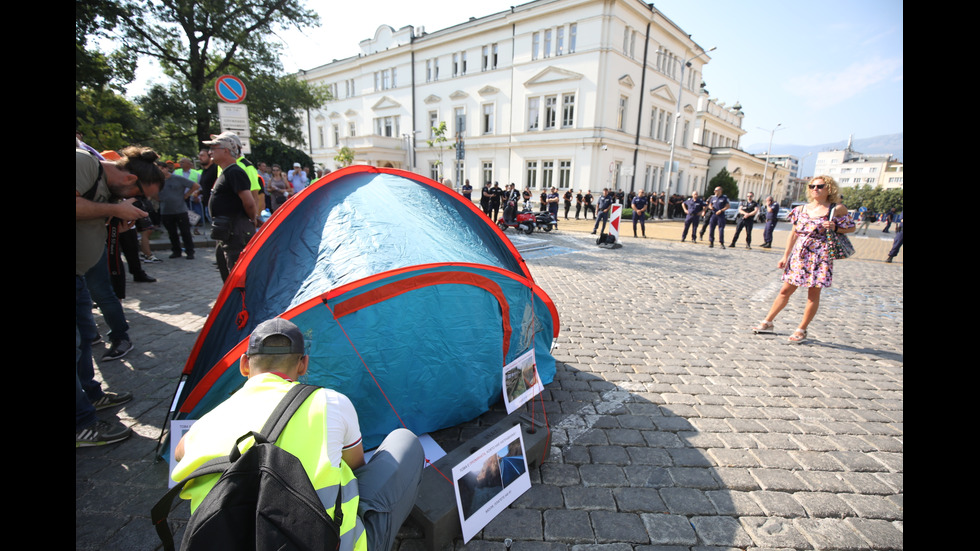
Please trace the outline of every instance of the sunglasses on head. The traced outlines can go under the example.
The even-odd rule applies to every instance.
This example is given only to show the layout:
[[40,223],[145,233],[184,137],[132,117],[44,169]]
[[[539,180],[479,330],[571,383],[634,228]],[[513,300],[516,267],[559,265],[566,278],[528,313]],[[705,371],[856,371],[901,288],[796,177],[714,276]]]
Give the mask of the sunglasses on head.
[[826,185],[827,184],[809,184],[808,187],[811,190],[819,190],[823,189]]

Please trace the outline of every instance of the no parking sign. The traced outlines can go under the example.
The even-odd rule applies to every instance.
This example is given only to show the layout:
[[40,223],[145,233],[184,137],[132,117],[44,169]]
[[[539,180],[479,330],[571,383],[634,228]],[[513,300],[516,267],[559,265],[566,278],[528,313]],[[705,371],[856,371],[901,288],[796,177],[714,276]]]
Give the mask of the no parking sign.
[[242,80],[232,75],[223,75],[216,80],[215,89],[220,100],[230,103],[239,103],[244,100],[247,92],[246,88]]

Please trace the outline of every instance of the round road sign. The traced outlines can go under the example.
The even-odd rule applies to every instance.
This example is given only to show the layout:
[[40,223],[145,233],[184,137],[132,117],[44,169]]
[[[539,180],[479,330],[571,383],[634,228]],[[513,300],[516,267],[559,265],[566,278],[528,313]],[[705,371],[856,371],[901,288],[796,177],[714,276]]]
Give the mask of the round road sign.
[[216,80],[215,89],[220,100],[230,103],[240,103],[245,99],[246,93],[246,88],[242,80],[232,75],[223,75]]

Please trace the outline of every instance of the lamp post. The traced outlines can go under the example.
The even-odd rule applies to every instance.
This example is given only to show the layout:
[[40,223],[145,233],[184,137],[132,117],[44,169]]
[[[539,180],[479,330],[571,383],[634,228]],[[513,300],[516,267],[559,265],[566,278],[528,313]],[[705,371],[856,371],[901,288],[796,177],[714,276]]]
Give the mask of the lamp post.
[[684,76],[684,72],[686,67],[690,66],[690,62],[716,49],[716,47],[713,47],[701,53],[686,60],[681,64],[681,68],[679,82],[679,88],[677,96],[677,103],[675,117],[672,134],[669,157],[666,169],[666,183],[665,198],[670,198],[671,174],[673,171],[673,162],[676,144],[676,138],[677,128],[681,114],[681,110]]
[[[762,183],[765,188],[766,183],[767,171],[769,162],[769,158],[771,155],[771,150],[774,134],[777,130],[781,130],[786,128],[780,128],[782,123],[778,123],[775,128],[770,131],[770,140],[769,144],[764,161],[764,171]],[[769,185],[767,195],[771,195],[773,190],[771,185]],[[762,130],[767,130],[762,128],[756,127]],[[775,169],[774,172],[775,175]]]

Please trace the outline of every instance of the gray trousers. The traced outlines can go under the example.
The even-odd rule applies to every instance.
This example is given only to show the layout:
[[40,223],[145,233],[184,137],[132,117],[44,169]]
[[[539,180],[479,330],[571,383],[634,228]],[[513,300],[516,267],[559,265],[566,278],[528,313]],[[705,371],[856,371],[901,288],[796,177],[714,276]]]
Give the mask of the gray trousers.
[[417,497],[425,458],[423,449],[417,437],[409,430],[401,428],[390,433],[376,450],[368,463],[353,472],[357,479],[359,495],[358,515],[364,524],[369,551],[387,551],[391,549],[398,531],[411,512]]

